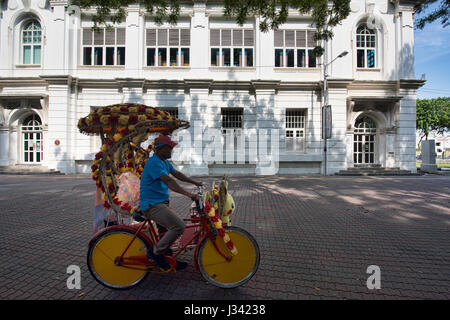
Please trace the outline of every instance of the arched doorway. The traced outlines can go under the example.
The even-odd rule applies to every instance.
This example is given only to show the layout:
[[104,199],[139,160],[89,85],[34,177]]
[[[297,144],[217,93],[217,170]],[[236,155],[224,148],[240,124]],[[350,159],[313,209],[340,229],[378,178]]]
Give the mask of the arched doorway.
[[376,125],[372,118],[366,116],[362,116],[357,119],[355,123],[354,129],[353,150],[353,158],[355,166],[368,166],[376,164],[376,142]]
[[42,123],[40,118],[37,114],[33,113],[26,116],[21,126],[22,140],[22,159],[23,163],[28,164],[40,164],[43,160],[43,130]]

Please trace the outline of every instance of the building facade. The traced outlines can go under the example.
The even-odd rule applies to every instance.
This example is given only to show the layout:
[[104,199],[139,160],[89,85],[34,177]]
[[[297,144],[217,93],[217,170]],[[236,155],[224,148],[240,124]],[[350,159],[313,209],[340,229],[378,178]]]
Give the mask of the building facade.
[[[164,109],[191,123],[191,127],[178,137],[182,146],[175,152],[174,161],[186,173],[194,175],[245,174],[331,174],[351,167],[376,165],[388,168],[396,167],[416,172],[415,153],[416,90],[425,82],[414,79],[414,14],[412,1],[392,0],[355,0],[351,2],[351,13],[343,23],[334,29],[335,38],[323,44],[326,54],[317,59],[311,51],[316,44],[310,17],[292,10],[286,23],[277,30],[264,33],[259,31],[259,19],[255,18],[241,26],[223,18],[220,1],[181,1],[181,14],[177,25],[158,25],[139,5],[127,7],[126,21],[111,28],[93,32],[90,16],[94,11],[81,11],[62,0],[1,0],[0,15],[0,166],[38,165],[68,173],[88,172],[93,158],[100,147],[100,138],[80,134],[76,128],[78,119],[87,115],[93,107],[129,102],[140,103]],[[322,113],[324,89],[324,65],[327,66],[327,90],[332,119],[331,136],[325,141],[322,135]],[[260,154],[262,142],[270,145],[267,152]],[[264,157],[273,160],[269,171]],[[216,150],[227,145],[222,155]],[[220,137],[212,133],[213,129],[222,133]],[[349,54],[337,58],[345,50]]]

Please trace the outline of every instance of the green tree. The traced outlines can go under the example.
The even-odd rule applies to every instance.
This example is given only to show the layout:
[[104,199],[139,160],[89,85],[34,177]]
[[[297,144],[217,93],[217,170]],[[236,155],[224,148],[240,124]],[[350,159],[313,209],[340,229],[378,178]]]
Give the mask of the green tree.
[[414,7],[416,14],[420,14],[425,12],[430,6],[439,2],[439,6],[429,13],[425,14],[425,16],[421,17],[416,20],[416,28],[423,29],[425,25],[440,19],[442,26],[446,27],[450,24],[449,20],[450,16],[450,0],[418,0]]
[[[327,40],[333,38],[332,28],[341,23],[350,13],[350,0],[269,0],[224,0],[224,16],[234,20],[241,25],[250,18],[257,17],[261,18],[259,27],[261,31],[265,32],[271,29],[277,29],[279,26],[287,21],[289,8],[297,10],[303,14],[311,14],[312,21],[312,25],[317,29],[316,40]],[[150,13],[155,20],[156,23],[160,24],[166,21],[172,24],[176,24],[180,13],[180,0],[72,0],[71,4],[78,6],[83,9],[92,7],[96,8],[96,12],[93,16],[94,28],[103,25],[108,26],[108,22],[115,23],[123,21],[126,16],[125,8],[129,5],[137,3],[145,7],[146,11]],[[314,49],[317,56],[323,55],[323,49],[320,45]]]
[[435,131],[440,134],[450,130],[450,97],[441,97],[434,99],[418,99],[416,105],[416,128],[422,133],[419,143],[424,138],[428,141],[428,136],[431,131]]

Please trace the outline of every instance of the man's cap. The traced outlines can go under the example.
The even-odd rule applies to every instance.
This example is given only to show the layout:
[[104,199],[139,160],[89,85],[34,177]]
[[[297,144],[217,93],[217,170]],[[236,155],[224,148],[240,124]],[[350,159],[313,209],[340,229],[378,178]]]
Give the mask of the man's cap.
[[172,148],[174,148],[177,144],[177,143],[171,140],[169,136],[167,136],[163,135],[155,139],[155,147],[159,147],[164,145],[168,145]]

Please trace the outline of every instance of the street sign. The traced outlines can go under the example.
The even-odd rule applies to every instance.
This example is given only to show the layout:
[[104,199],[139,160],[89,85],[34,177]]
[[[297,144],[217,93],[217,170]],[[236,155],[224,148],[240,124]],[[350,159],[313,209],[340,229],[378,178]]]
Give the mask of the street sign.
[[331,105],[327,105],[323,107],[322,112],[322,138],[325,139],[330,139],[332,135],[332,118]]

